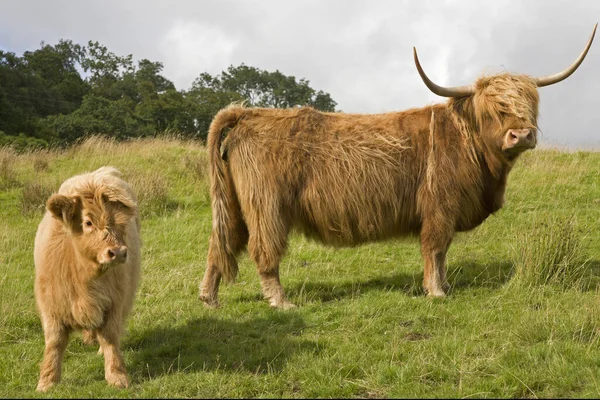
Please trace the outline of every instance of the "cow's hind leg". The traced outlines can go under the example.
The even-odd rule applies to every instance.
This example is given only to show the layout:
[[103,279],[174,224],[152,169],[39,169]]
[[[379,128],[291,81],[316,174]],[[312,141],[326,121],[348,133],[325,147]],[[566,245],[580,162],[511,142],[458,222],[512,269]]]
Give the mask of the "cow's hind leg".
[[446,255],[452,239],[453,233],[451,229],[443,224],[435,224],[424,223],[421,233],[421,251],[424,262],[424,275],[423,286],[428,296],[435,297],[445,297],[445,290],[448,286],[446,278],[446,269],[445,265]]
[[293,308],[297,306],[287,300],[284,290],[280,282],[279,275],[279,264],[287,246],[287,238],[289,230],[289,223],[282,218],[278,212],[269,213],[265,215],[264,211],[270,208],[266,207],[260,211],[250,212],[251,216],[248,220],[249,237],[248,246],[249,255],[256,264],[258,272],[260,276],[263,293],[271,306],[284,309]]
[[[215,308],[219,306],[218,295],[218,291],[221,279],[221,274],[216,264],[209,261],[207,264],[206,270],[200,286],[200,293],[199,298],[206,306],[211,308]],[[209,259],[210,261],[210,249],[209,251]]]
[[259,271],[263,293],[271,306],[283,309],[288,309],[297,307],[294,304],[287,300],[282,286],[279,279],[279,271],[278,267],[267,272]]

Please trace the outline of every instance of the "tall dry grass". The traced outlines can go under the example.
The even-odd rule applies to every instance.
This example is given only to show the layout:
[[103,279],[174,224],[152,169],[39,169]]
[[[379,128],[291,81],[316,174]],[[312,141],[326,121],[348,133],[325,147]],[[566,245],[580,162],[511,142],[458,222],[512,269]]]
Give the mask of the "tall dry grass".
[[[45,201],[54,192],[58,190],[60,183],[71,176],[92,171],[102,166],[108,165],[115,166],[124,174],[123,178],[130,183],[137,196],[140,213],[143,217],[149,217],[182,206],[177,198],[200,198],[208,203],[208,158],[205,148],[201,142],[183,139],[175,135],[164,135],[160,138],[142,138],[125,141],[117,141],[107,136],[95,135],[83,139],[73,146],[66,149],[44,150],[35,150],[18,155],[9,148],[0,148],[0,190],[13,187],[22,187],[19,200],[21,214],[26,215],[33,215],[40,210],[44,210]],[[191,187],[188,183],[190,180],[195,183]]]
[[186,155],[183,159],[185,169],[191,172],[195,179],[199,181],[204,182],[208,179],[208,169],[209,165],[208,160],[208,153],[204,152],[197,155]]
[[531,287],[536,286],[551,285],[560,289],[584,288],[588,274],[587,259],[583,250],[582,237],[574,217],[549,216],[545,219],[533,222],[530,229],[517,234],[514,241],[514,275],[511,282],[521,286]]
[[36,213],[43,214],[45,210],[46,200],[59,188],[44,182],[33,181],[31,182],[26,182],[23,187],[20,200],[21,212],[24,215],[35,215]]
[[49,172],[50,170],[49,160],[50,156],[48,151],[41,151],[34,154],[32,164],[34,172]]
[[[136,193],[141,216],[146,218],[181,206],[174,198],[192,195],[208,199],[208,158],[204,145],[196,141],[184,139],[176,135],[163,135],[159,138],[141,138],[120,142],[104,136],[90,136],[68,150],[69,155],[81,159],[84,164],[80,166],[78,173],[105,165],[112,165],[119,168]],[[185,183],[190,175],[196,183],[192,187]]]
[[169,203],[167,179],[157,170],[131,170],[127,175],[127,180],[136,194],[137,198],[139,212],[142,217],[147,217],[165,212]]
[[17,159],[17,156],[14,151],[8,148],[0,148],[0,189],[4,189],[12,187],[18,186],[19,182],[17,178],[16,172],[14,167]]

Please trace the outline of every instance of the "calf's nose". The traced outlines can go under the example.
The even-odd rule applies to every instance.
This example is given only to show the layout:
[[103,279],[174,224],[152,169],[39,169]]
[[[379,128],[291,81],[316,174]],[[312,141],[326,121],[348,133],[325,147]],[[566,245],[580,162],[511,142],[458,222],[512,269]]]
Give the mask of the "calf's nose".
[[106,252],[107,259],[108,259],[112,262],[124,262],[127,256],[127,247],[125,246],[121,246],[119,247],[115,247],[107,249]]

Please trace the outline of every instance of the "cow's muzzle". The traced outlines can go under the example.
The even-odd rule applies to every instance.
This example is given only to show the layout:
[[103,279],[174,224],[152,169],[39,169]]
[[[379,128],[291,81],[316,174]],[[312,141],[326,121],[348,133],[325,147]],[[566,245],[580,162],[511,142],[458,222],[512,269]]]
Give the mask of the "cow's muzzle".
[[523,150],[533,148],[536,146],[536,139],[534,134],[531,129],[509,129],[506,134],[504,138],[503,146],[503,150],[516,149],[521,149]]

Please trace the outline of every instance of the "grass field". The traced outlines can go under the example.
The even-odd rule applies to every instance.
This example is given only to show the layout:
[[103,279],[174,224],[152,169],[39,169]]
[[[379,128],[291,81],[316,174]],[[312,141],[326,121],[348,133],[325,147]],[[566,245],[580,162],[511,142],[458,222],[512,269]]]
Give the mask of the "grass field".
[[[206,309],[198,299],[198,285],[203,274],[211,224],[206,150],[198,144],[172,139],[143,140],[118,144],[95,137],[65,152],[45,152],[17,155],[0,148],[0,397],[320,397],[532,397],[600,397],[600,152],[531,151],[522,156],[509,178],[505,207],[473,231],[457,235],[448,254],[450,293],[445,299],[426,298],[421,287],[423,271],[416,237],[346,249],[331,249],[294,234],[280,268],[289,299],[300,307],[289,311],[272,310],[262,298],[257,272],[246,254],[242,256],[237,283],[220,287],[221,309]],[[44,343],[33,294],[33,241],[46,199],[65,178],[106,165],[118,167],[137,191],[142,212],[143,261],[141,286],[121,344],[132,385],[124,391],[106,386],[102,356],[82,342],[80,333],[72,335],[64,360],[62,382],[45,395],[35,392]]]

